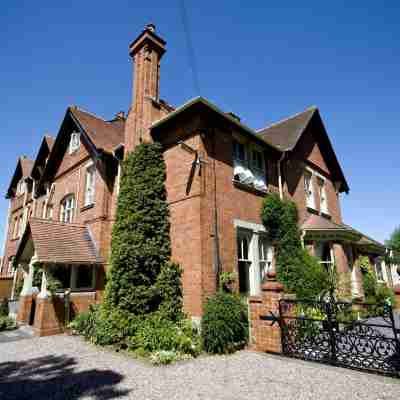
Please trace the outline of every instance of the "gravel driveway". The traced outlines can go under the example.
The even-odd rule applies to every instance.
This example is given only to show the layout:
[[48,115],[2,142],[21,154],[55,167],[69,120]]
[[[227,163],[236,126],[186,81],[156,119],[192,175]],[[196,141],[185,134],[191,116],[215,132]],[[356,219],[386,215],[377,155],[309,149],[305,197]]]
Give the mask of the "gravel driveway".
[[196,360],[183,362],[165,367],[154,367],[120,354],[98,349],[84,342],[79,338],[61,335],[44,338],[34,338],[0,344],[0,400],[19,399],[66,399],[70,400],[85,399],[161,399],[165,400],[176,399],[230,399],[272,399],[276,400],[291,399],[398,399],[400,394],[400,381],[388,378],[307,362],[247,351],[243,351],[230,356],[202,357]]

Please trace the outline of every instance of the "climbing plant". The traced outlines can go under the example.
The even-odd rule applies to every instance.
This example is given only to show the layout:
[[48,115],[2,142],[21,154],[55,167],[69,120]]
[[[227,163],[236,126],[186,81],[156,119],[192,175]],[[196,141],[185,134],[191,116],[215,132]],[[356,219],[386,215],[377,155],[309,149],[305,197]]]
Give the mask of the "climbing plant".
[[277,270],[277,278],[284,286],[287,292],[291,292],[296,294],[298,298],[316,298],[333,289],[334,281],[330,275],[323,266],[319,263],[318,259],[312,256],[303,248],[300,233],[298,226],[298,211],[295,203],[287,199],[281,200],[278,194],[270,194],[264,199],[261,212],[261,216],[268,237],[275,249],[275,253]]

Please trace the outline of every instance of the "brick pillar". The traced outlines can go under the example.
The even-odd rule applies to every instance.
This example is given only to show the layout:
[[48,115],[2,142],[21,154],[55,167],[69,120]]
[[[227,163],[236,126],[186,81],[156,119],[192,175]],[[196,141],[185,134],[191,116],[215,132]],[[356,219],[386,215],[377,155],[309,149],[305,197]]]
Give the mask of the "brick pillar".
[[394,308],[399,311],[400,311],[400,284],[398,284],[394,286],[395,302]]
[[268,273],[268,279],[262,286],[262,294],[259,296],[253,296],[249,298],[250,312],[250,347],[255,350],[265,352],[278,353],[282,353],[281,336],[281,330],[279,324],[275,323],[272,327],[270,321],[265,321],[260,319],[260,316],[265,315],[270,315],[270,311],[275,315],[279,316],[279,301],[282,297],[283,293],[283,285],[276,281],[276,274],[273,270]]
[[339,297],[351,299],[351,271],[350,273],[347,257],[342,244],[340,243],[333,243],[333,249],[334,259],[337,273],[338,283],[338,293]]
[[33,292],[32,283],[34,271],[34,263],[38,260],[34,255],[29,263],[28,272],[23,269],[24,278],[24,282],[19,299],[19,302],[17,318],[17,322],[21,324],[28,324],[30,319],[32,305],[33,299]]
[[48,296],[44,298],[39,296],[38,295],[37,300],[34,324],[33,326],[34,332],[36,336],[48,336],[60,333],[62,333],[64,329],[64,315],[63,302],[61,298]]

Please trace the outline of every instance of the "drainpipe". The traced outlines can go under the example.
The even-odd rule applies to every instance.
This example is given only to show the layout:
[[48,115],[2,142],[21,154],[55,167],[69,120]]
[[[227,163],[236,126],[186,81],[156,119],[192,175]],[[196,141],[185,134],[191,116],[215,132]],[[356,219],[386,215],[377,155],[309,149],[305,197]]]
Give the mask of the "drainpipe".
[[278,166],[278,179],[279,191],[280,199],[283,200],[283,191],[282,178],[281,167],[281,163],[283,160],[286,154],[286,152],[284,151],[281,157],[278,161],[277,168]]

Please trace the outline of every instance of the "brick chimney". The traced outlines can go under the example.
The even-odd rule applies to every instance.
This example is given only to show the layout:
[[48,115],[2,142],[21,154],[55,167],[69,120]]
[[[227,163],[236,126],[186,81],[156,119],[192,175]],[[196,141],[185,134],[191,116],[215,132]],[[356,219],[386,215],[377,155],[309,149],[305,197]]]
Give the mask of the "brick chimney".
[[161,58],[165,51],[165,46],[166,42],[155,33],[155,25],[149,23],[142,32],[131,44],[129,48],[129,53],[132,58],[134,71],[132,103],[130,108],[125,127],[125,143],[126,153],[133,150],[137,144],[143,141],[151,141],[149,127],[154,120],[159,118],[159,82],[160,72],[159,68]]

